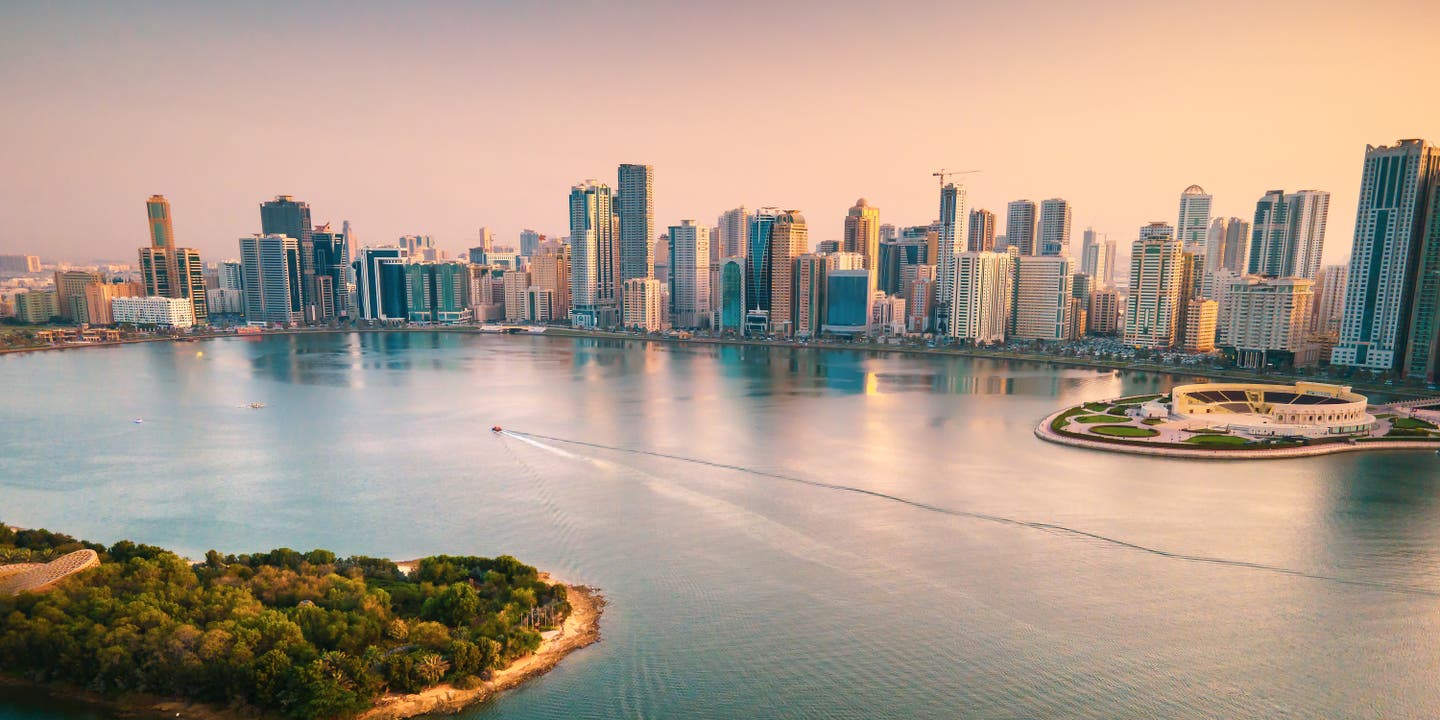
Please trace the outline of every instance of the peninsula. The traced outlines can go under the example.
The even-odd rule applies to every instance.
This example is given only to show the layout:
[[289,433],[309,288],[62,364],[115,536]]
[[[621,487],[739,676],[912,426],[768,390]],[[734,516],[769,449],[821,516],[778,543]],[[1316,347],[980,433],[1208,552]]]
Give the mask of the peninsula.
[[325,549],[302,553],[284,548],[246,556],[208,552],[203,562],[190,562],[162,548],[122,541],[108,547],[43,530],[17,530],[0,525],[0,576],[32,578],[0,587],[0,673],[5,680],[39,685],[128,710],[191,717],[363,718],[385,720],[459,709],[549,670],[568,653],[597,641],[602,597],[587,587],[561,584],[512,557],[432,556],[401,565],[385,559],[359,556],[340,558]]

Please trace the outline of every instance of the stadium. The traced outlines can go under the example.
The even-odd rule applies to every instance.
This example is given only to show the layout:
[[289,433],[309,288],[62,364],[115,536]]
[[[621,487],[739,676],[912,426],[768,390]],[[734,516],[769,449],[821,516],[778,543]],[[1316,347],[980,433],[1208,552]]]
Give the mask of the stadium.
[[1168,402],[1164,397],[1146,404],[1142,409],[1145,416],[1189,420],[1192,428],[1206,427],[1240,432],[1253,436],[1290,436],[1319,437],[1347,435],[1372,431],[1377,418],[1367,412],[1368,397],[1350,391],[1351,387],[1319,383],[1298,382],[1292,385],[1240,383],[1227,384],[1217,383],[1178,386],[1173,389]]

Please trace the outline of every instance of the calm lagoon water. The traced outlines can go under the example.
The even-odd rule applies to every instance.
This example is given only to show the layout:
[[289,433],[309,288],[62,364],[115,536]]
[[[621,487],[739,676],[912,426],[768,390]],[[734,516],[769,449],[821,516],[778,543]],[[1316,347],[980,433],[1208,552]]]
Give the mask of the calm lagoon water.
[[[386,333],[309,335],[0,356],[0,519],[109,542],[128,537],[198,557],[209,548],[238,553],[281,546],[408,558],[435,553],[512,554],[568,580],[599,586],[609,598],[601,643],[574,655],[547,676],[463,716],[471,718],[1440,718],[1440,463],[1427,451],[1271,461],[1197,462],[1099,453],[1044,444],[1031,436],[1035,422],[1064,403],[1163,390],[1178,379],[993,361],[809,350],[673,346],[582,339]],[[0,720],[96,716],[14,690],[0,693]],[[1265,566],[1186,560],[1055,529],[964,516],[964,512],[1076,529],[1161,551]],[[929,506],[797,482],[786,477],[862,489]],[[549,439],[491,434],[493,424]]]

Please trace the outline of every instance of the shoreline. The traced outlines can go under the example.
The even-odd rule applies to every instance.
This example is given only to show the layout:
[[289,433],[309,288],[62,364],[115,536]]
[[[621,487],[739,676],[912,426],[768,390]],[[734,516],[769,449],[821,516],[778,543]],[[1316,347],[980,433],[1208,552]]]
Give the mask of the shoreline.
[[[372,708],[354,716],[354,720],[402,720],[423,715],[456,713],[548,673],[569,655],[601,640],[599,621],[607,601],[598,588],[565,583],[572,611],[563,624],[559,636],[543,641],[537,651],[516,660],[474,688],[462,690],[445,683],[414,694],[387,694],[377,698]],[[278,717],[243,708],[228,708],[171,698],[142,694],[117,697],[102,696],[82,688],[44,683],[8,675],[0,675],[0,684],[34,691],[47,697],[67,700],[108,711],[117,717],[150,719],[169,718],[186,718],[202,720],[270,720]]]
[[[1061,367],[1141,373],[1248,382],[1296,381],[1343,382],[1335,378],[1276,373],[1270,374],[1241,371],[1178,367],[1159,364],[988,350],[979,348],[939,347],[873,344],[864,345],[786,340],[765,341],[738,337],[677,337],[634,335],[627,333],[546,325],[543,333],[518,333],[528,337],[551,337],[605,339],[676,345],[696,345],[849,351],[946,358],[961,357],[1038,363]],[[391,333],[445,333],[483,335],[502,334],[484,332],[476,325],[436,325],[432,326],[310,328],[270,330],[246,338],[285,335]],[[1436,392],[1408,386],[1358,383],[1345,378],[1344,383],[1362,391],[1387,397],[1392,402],[1440,397]],[[0,355],[116,346],[142,343],[174,341],[168,337],[126,339],[115,342],[0,349]],[[231,332],[188,336],[196,341],[243,337]]]

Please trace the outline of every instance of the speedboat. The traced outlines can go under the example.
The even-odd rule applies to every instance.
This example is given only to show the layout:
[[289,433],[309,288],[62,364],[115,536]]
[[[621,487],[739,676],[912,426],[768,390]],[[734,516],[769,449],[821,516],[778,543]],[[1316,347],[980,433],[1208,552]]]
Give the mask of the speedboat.
[[133,420],[134,425],[135,424],[139,424],[143,423],[143,419],[138,417]]
[[502,426],[496,425],[492,427],[492,432],[497,433],[497,434],[503,432]]

